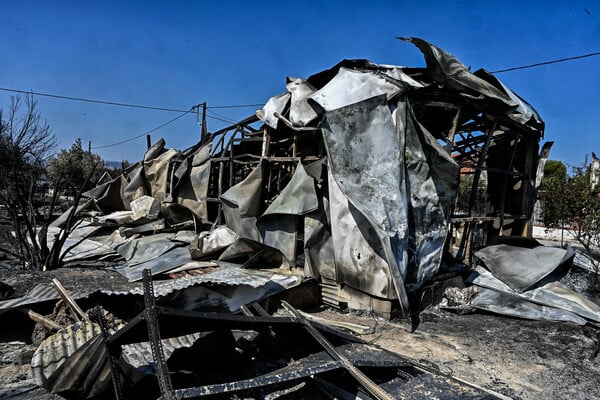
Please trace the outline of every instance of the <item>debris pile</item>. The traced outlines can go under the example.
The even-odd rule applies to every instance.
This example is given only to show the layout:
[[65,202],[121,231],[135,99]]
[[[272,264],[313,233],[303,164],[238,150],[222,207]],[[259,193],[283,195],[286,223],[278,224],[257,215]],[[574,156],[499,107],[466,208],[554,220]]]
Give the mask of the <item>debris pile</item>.
[[[430,398],[440,391],[478,399],[491,393],[427,366],[371,346],[327,321],[315,321],[295,308],[303,304],[373,311],[389,318],[394,304],[405,316],[416,307],[411,298],[457,265],[471,267],[467,290],[447,289],[445,308],[484,310],[523,318],[568,321],[580,325],[600,322],[600,307],[557,282],[559,275],[574,257],[572,251],[545,247],[517,236],[527,235],[535,197],[551,144],[539,149],[545,126],[535,109],[484,69],[472,73],[453,56],[422,39],[410,38],[425,56],[425,69],[375,64],[366,60],[346,60],[306,79],[288,78],[285,92],[272,98],[253,116],[212,134],[205,133],[198,144],[184,151],[167,148],[163,139],[148,149],[141,161],[129,167],[123,175],[84,194],[86,200],[76,211],[76,229],[63,231],[69,212],[57,219],[47,233],[49,242],[67,233],[65,262],[103,264],[128,279],[117,287],[69,292],[38,285],[25,297],[0,301],[0,311],[61,299],[74,318],[68,326],[38,314],[31,317],[46,328],[32,362],[36,383],[67,398],[95,398],[113,390],[117,397],[184,398],[211,396],[222,398],[275,398],[289,394],[298,398],[357,398]],[[341,328],[360,332],[364,327],[341,324]],[[281,303],[288,314],[272,315]],[[212,360],[209,370],[197,360]],[[89,305],[78,312],[77,302]]]
[[78,213],[95,213],[94,219],[70,234],[70,241],[84,241],[72,249],[66,260],[103,259],[124,260],[117,270],[131,281],[140,280],[144,268],[156,275],[234,263],[243,268],[275,269],[281,273],[319,279],[323,287],[323,300],[332,305],[355,304],[355,308],[389,312],[391,302],[397,300],[405,313],[409,310],[408,296],[437,275],[445,252],[456,260],[471,263],[473,249],[483,246],[491,236],[523,234],[532,211],[539,160],[538,149],[545,125],[535,110],[486,71],[469,72],[456,58],[419,38],[405,39],[415,44],[425,55],[427,68],[409,68],[374,64],[365,60],[345,60],[330,69],[305,79],[287,78],[286,92],[270,99],[256,115],[204,138],[200,143],[182,152],[166,148],[162,139],[147,151],[142,161],[130,167],[126,174],[85,194],[89,200]]
[[576,253],[570,248],[566,250],[542,246],[536,241],[532,239],[519,238],[520,244],[510,244],[510,239],[501,244],[491,245],[478,251],[475,255],[483,261],[487,270],[479,266],[475,270],[466,280],[478,286],[480,293],[473,305],[478,308],[506,315],[530,319],[558,321],[567,321],[581,325],[591,322],[597,325],[600,321],[600,306],[581,294],[571,289],[558,280],[565,275]]
[[440,305],[444,308],[465,311],[472,308],[509,316],[534,320],[565,321],[580,325],[600,323],[600,306],[590,299],[565,285],[559,281],[568,271],[572,264],[575,253],[570,247],[563,249],[543,246],[537,240],[521,237],[497,237],[490,245],[475,252],[475,256],[479,261],[473,272],[464,280],[473,285],[461,290],[455,287],[445,289],[445,301]]
[[328,399],[333,395],[342,398],[366,397],[384,400],[400,398],[427,399],[434,393],[440,396],[467,396],[471,398],[486,398],[496,393],[438,370],[434,366],[395,354],[369,344],[346,332],[364,332],[369,327],[311,317],[286,302],[281,302],[288,315],[271,316],[257,303],[242,307],[242,315],[190,311],[157,305],[150,273],[146,271],[144,279],[144,309],[127,323],[109,327],[106,320],[107,314],[98,306],[92,320],[86,316],[45,339],[34,354],[31,362],[35,383],[68,399],[101,398],[113,389],[116,398],[228,398],[277,398],[284,395],[294,398]]

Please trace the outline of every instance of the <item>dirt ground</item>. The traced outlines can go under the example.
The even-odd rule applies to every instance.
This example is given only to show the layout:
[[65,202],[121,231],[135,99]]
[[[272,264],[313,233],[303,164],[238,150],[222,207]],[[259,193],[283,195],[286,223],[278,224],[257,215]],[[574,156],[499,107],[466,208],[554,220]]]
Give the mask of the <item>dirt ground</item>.
[[[421,313],[421,323],[413,333],[409,321],[383,321],[355,315],[347,316],[354,322],[374,325],[373,333],[361,337],[391,351],[417,360],[434,363],[444,372],[516,399],[600,399],[600,360],[598,356],[591,358],[598,344],[598,330],[569,324],[528,321],[482,314],[458,315],[435,309]],[[322,313],[324,317],[336,318],[335,313],[328,311]]]
[[[597,354],[600,338],[598,329],[588,326],[582,327],[564,323],[529,321],[484,314],[460,315],[434,308],[421,313],[421,322],[413,333],[410,321],[396,319],[388,321],[375,317],[323,309],[317,313],[326,318],[358,323],[372,327],[371,334],[361,335],[363,339],[396,353],[424,362],[436,364],[442,371],[516,399],[600,399],[600,358]],[[0,399],[61,399],[33,386],[29,362],[35,348],[30,339],[33,326],[26,316],[18,313],[0,314]],[[21,295],[39,282],[48,282],[56,276],[69,290],[104,287],[118,288],[128,284],[117,274],[94,268],[70,268],[46,273],[22,272],[0,268],[0,280],[15,287],[17,295]],[[575,284],[584,285],[580,278]]]

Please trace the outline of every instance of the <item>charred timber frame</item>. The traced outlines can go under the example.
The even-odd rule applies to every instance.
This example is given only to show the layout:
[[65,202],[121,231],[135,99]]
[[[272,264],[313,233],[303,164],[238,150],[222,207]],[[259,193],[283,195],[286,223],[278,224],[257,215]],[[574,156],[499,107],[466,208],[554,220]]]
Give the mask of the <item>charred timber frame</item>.
[[[535,178],[533,168],[536,163],[535,155],[526,148],[536,141],[523,140],[531,134],[518,124],[501,114],[492,115],[480,108],[476,100],[468,100],[433,92],[413,92],[409,101],[426,112],[444,110],[448,114],[447,129],[431,131],[462,169],[459,180],[472,179],[467,193],[468,201],[461,213],[461,206],[457,203],[450,219],[453,229],[462,229],[467,233],[462,237],[457,259],[469,262],[473,248],[486,243],[474,243],[475,226],[480,226],[485,235],[522,234],[531,215],[530,202]],[[228,189],[240,181],[261,162],[267,164],[264,205],[268,205],[289,181],[298,162],[313,162],[325,154],[319,128],[307,131],[289,129],[286,135],[277,137],[274,129],[264,123],[259,129],[251,126],[260,120],[253,116],[211,134],[210,139],[213,143],[211,175],[217,177],[215,184],[209,188],[208,202],[217,203],[217,209],[212,222],[218,224],[223,222],[221,195]],[[516,191],[522,196],[518,212],[507,212],[507,199],[510,180],[521,181],[522,189]],[[490,165],[489,149],[494,146],[506,145],[510,146],[501,166]],[[490,174],[496,178],[493,183],[496,187],[493,196],[489,192]],[[306,137],[316,137],[310,143],[306,144]],[[512,231],[506,224],[506,220],[513,226]],[[492,208],[490,196],[495,198]],[[480,198],[479,192],[486,198]]]
[[[431,119],[442,119],[445,123],[446,128],[439,128],[445,124],[431,124],[430,131],[441,143],[445,149],[460,166],[460,180],[468,188],[462,199],[468,201],[461,206],[459,193],[450,221],[452,230],[463,231],[455,256],[458,260],[470,263],[472,251],[477,247],[486,244],[488,236],[500,236],[504,234],[520,235],[524,233],[532,214],[533,204],[530,197],[535,195],[535,168],[537,161],[537,136],[501,113],[492,113],[481,108],[476,99],[466,99],[434,91],[412,92],[411,103],[418,108],[417,114],[421,117],[420,122],[427,126]],[[489,155],[490,147],[507,147],[502,159],[497,154]],[[520,205],[507,208],[507,201],[516,193],[520,198]],[[474,244],[475,226],[486,236],[479,242]],[[522,187],[516,190],[509,191],[511,179]]]

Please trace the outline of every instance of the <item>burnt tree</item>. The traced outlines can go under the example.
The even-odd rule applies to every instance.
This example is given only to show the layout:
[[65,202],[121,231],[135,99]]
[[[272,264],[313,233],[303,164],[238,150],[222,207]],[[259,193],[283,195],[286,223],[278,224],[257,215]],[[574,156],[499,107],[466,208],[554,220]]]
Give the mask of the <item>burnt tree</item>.
[[3,246],[0,250],[20,260],[25,268],[40,268],[44,262],[46,250],[45,239],[40,241],[38,227],[44,218],[41,212],[46,201],[45,196],[45,161],[54,148],[56,140],[49,126],[36,109],[36,103],[30,95],[24,98],[12,97],[7,112],[0,109],[0,206],[2,210],[2,227],[1,231],[3,238],[11,246]]

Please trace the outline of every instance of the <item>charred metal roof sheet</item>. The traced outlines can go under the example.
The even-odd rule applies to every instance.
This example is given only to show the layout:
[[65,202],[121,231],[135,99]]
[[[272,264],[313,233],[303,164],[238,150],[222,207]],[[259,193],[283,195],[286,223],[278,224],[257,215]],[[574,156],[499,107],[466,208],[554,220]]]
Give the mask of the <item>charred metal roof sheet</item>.
[[514,290],[497,278],[490,272],[480,266],[466,279],[470,282],[478,286],[484,287],[499,292],[517,296],[524,300],[566,311],[596,322],[600,322],[600,306],[591,301],[581,294],[577,293],[558,282],[549,282],[526,291],[519,293]]
[[[267,285],[270,281],[284,288],[291,288],[301,283],[302,279],[299,275],[283,274],[260,270],[249,270],[230,263],[220,262],[218,268],[212,268],[202,275],[188,275],[174,279],[159,280],[154,282],[155,296],[164,297],[176,291],[203,284],[226,286],[239,286],[244,285],[254,288],[258,288]],[[51,284],[38,284],[24,296],[0,302],[0,312],[31,304],[60,299],[59,295]],[[76,291],[70,292],[71,297],[75,299],[85,298],[94,293],[100,293],[108,295],[143,295],[143,289],[141,283],[134,283],[130,289],[118,290],[101,289],[96,291]]]
[[[155,296],[159,297],[163,297],[173,292],[197,285],[206,284],[230,286],[246,285],[255,288],[261,287],[271,281],[278,283],[285,287],[291,287],[295,286],[301,282],[302,278],[297,275],[282,274],[259,270],[254,270],[245,269],[230,263],[219,262],[219,268],[214,268],[204,274],[198,275],[188,275],[177,279],[159,280],[153,282]],[[123,291],[119,291],[101,290],[102,293],[113,295],[126,295],[128,294],[143,295],[143,286],[140,284],[129,290]]]
[[[25,305],[33,304],[51,300],[56,300],[60,299],[59,294],[51,284],[38,284],[24,296],[7,300],[0,301],[0,312],[12,309]],[[78,291],[69,292],[72,298],[77,299],[86,297],[92,292]]]

